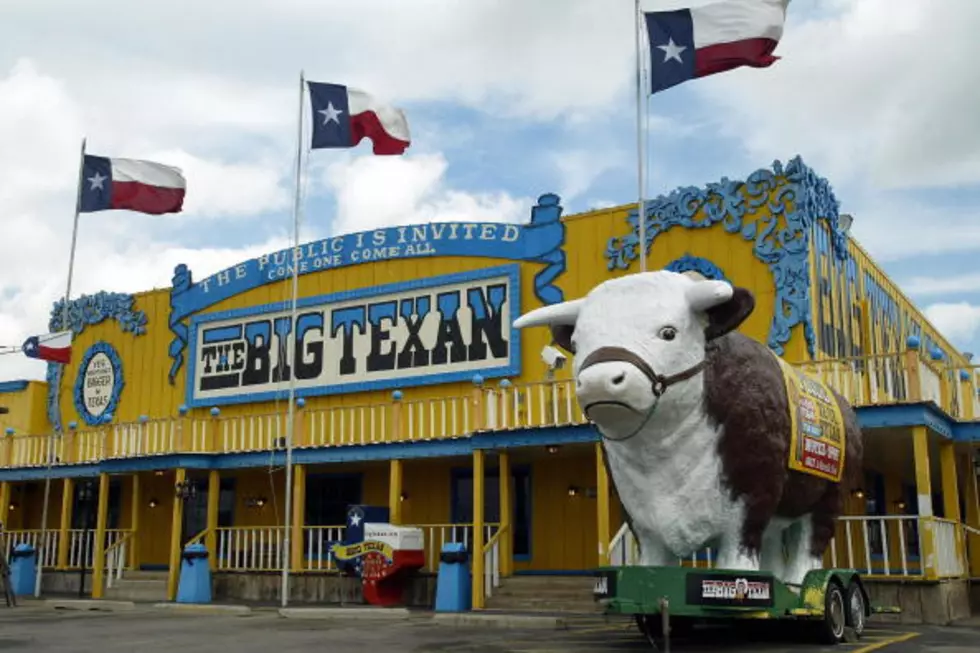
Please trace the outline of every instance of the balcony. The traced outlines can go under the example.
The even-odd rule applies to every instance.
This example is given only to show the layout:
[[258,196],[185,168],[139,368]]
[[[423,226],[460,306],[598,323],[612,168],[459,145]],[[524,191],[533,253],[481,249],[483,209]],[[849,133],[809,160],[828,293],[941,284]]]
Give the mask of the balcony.
[[[467,394],[429,399],[404,399],[399,391],[386,403],[310,409],[301,402],[295,418],[294,447],[300,449],[427,441],[465,437],[480,432],[579,425],[587,422],[576,401],[572,381],[565,379],[516,385],[505,379],[495,386],[477,385]],[[249,415],[223,416],[215,409],[172,417],[152,418],[89,429],[71,429],[62,434],[21,434],[8,431],[0,441],[0,468],[30,468],[95,463],[106,460],[178,454],[224,454],[284,450],[286,445],[286,407],[277,412]],[[956,420],[971,420],[980,414],[975,370],[946,367],[914,347],[901,352],[807,362],[797,367],[828,384],[856,406],[885,405],[931,402]]]

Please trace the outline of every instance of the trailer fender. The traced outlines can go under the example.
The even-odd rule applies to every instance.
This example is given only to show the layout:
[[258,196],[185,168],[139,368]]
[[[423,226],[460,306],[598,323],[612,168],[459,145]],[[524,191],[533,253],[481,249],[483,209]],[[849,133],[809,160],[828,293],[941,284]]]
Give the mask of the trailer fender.
[[854,570],[828,569],[820,569],[808,572],[804,579],[800,592],[801,606],[805,611],[815,615],[823,614],[827,589],[830,583],[837,583],[842,591],[846,591],[851,582],[856,582],[864,598],[866,616],[870,616],[871,612],[869,595],[859,575]]

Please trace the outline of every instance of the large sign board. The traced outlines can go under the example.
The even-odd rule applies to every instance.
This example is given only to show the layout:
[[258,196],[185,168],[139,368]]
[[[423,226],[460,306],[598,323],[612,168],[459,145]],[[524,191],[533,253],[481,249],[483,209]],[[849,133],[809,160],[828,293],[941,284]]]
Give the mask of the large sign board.
[[777,357],[782,368],[786,386],[791,423],[791,437],[788,466],[793,470],[836,482],[840,482],[843,472],[846,447],[846,432],[841,410],[833,394],[827,386]]
[[517,375],[520,371],[520,335],[511,325],[520,312],[519,264],[486,269],[321,296],[300,299],[294,329],[289,302],[196,316],[190,323],[192,353],[188,376],[188,406],[208,406],[285,398],[291,375],[295,374],[297,396],[322,395],[468,380],[478,374],[486,378]]
[[533,279],[533,292],[542,303],[551,304],[563,301],[563,292],[554,282],[565,270],[566,262],[564,250],[565,227],[560,219],[562,211],[558,196],[545,193],[531,210],[530,222],[523,224],[451,222],[392,227],[332,237],[304,244],[294,250],[283,250],[246,261],[196,281],[186,265],[178,264],[174,271],[168,325],[174,336],[168,352],[173,361],[169,374],[169,382],[174,383],[190,339],[187,320],[192,316],[224,300],[264,285],[288,281],[295,267],[298,275],[314,274],[327,270],[391,260],[452,256],[492,258],[541,264]]
[[99,341],[87,349],[80,362],[74,389],[74,403],[78,414],[87,425],[95,426],[111,422],[119,401],[124,382],[121,360],[115,349],[107,342]]
[[690,605],[696,605],[716,607],[746,607],[765,608],[774,606],[774,584],[773,577],[767,574],[735,575],[715,573],[698,573],[692,572],[686,575],[686,602]]

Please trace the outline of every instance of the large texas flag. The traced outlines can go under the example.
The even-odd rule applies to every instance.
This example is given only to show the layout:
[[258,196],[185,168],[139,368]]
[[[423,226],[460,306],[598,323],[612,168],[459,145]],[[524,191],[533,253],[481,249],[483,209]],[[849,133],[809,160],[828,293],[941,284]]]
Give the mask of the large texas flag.
[[151,161],[86,155],[84,161],[79,200],[79,210],[83,213],[117,209],[122,209],[151,214],[177,213],[181,211],[186,189],[186,182],[180,169]]
[[402,155],[409,146],[411,141],[407,119],[401,109],[380,102],[366,92],[342,85],[307,81],[312,108],[312,149],[331,148],[353,148],[365,137],[372,141],[374,155]]
[[720,0],[696,8],[644,13],[651,54],[650,94],[656,93],[690,80],[742,67],[769,67],[779,58],[772,54],[781,39],[789,0]]

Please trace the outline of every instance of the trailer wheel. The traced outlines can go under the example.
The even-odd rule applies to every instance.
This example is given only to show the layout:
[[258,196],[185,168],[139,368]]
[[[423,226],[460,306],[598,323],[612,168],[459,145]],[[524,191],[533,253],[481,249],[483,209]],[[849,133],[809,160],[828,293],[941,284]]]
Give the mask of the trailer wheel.
[[848,611],[843,589],[838,581],[832,579],[828,584],[825,596],[824,615],[822,620],[818,625],[820,643],[835,645],[842,641],[846,624]]
[[865,629],[867,609],[864,593],[860,585],[856,582],[852,580],[849,584],[845,596],[845,603],[846,607],[845,618],[845,622],[848,627],[852,629],[857,637],[861,637]]

